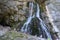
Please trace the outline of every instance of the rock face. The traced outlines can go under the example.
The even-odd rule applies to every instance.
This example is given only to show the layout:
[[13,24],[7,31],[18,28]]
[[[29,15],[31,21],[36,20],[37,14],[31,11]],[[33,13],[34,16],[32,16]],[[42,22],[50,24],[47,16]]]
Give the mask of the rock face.
[[[49,18],[52,18],[48,20],[51,20],[52,23],[54,23],[52,24],[55,28],[57,30],[58,29],[59,35],[60,35],[60,31],[59,30],[60,30],[60,0],[50,0],[50,4],[46,6],[48,7],[48,10],[49,10],[49,15],[51,16]],[[59,37],[60,37],[60,36]]]
[[[17,27],[24,24],[23,24],[26,20],[28,17],[30,15],[27,13],[28,12],[29,8],[27,7],[27,2],[29,2],[29,1],[31,2],[31,1],[35,1],[35,0],[3,0],[4,1],[0,0],[0,24],[4,26],[9,26],[14,28],[14,27]],[[41,1],[42,2],[42,0]],[[38,0],[37,0],[38,1]],[[40,1],[39,2],[40,2]]]
[[[29,9],[27,6],[27,2],[31,1],[29,2],[34,1],[36,0],[2,0],[4,1],[0,0],[0,24],[4,26],[8,26],[13,27],[11,28],[17,27],[21,25],[23,25],[23,24],[26,20],[28,18],[29,14],[27,13]],[[41,0],[41,2],[42,2],[42,1]]]
[[51,4],[49,5],[50,13],[52,17],[54,23],[59,29],[60,31],[60,0],[50,0]]
[[[15,27],[21,23],[19,22],[21,22],[25,23],[23,21],[27,20],[26,19],[25,15],[26,13],[25,9],[26,11],[26,2],[22,2],[21,0],[21,2],[18,0],[2,0],[4,1],[0,0],[0,24],[4,26],[9,26],[14,27],[15,26]],[[16,24],[17,25],[15,25],[15,24]]]
[[4,26],[0,25],[0,36],[4,35],[5,33],[6,35],[6,31],[7,33],[10,29],[11,31],[11,28],[7,26]]
[[[4,26],[11,26],[12,28],[17,28],[18,29],[17,27],[21,27],[26,20],[28,18],[29,14],[28,14],[28,10],[30,9],[27,7],[27,3],[29,1],[31,2],[31,1],[35,1],[38,2],[39,4],[44,3],[46,0],[0,0],[0,24]],[[60,4],[59,4],[60,2],[58,2],[56,0],[50,0],[50,2],[53,2],[50,4],[48,5],[48,8],[49,8],[50,14],[53,20],[54,25],[56,25],[60,29],[60,11],[59,12],[60,8],[59,8],[60,6],[59,6]],[[13,32],[9,32],[5,35],[3,37],[1,37],[1,40],[5,40],[6,39],[6,40],[41,40],[40,38],[37,37],[34,37],[34,36],[33,37],[32,36],[30,37],[30,35],[27,36],[27,35],[24,34],[22,33],[22,34],[18,33],[18,32],[15,32],[13,31]],[[42,13],[42,18],[47,25],[47,26],[49,26],[50,28],[49,30],[51,30],[53,28],[51,27],[50,21],[46,19],[48,19],[48,18],[45,13]],[[4,30],[7,30],[5,32],[7,32],[8,29],[4,29],[3,31],[0,31],[1,33],[0,34],[2,35],[2,34],[5,34],[4,32]],[[42,39],[42,40],[45,40],[45,39]],[[33,31],[36,32],[32,29]],[[23,34],[23,36],[21,36]],[[47,21],[49,21],[47,22]],[[34,24],[36,26],[36,25]],[[39,33],[37,32],[39,34]],[[59,0],[58,1],[59,1]],[[45,5],[44,6],[45,6]],[[32,32],[33,33],[33,32]],[[17,35],[18,34],[18,35]],[[17,36],[17,37],[16,36]],[[29,37],[28,37],[29,36]]]
[[1,37],[0,36],[0,40],[45,40],[47,39],[37,37],[35,36],[27,35],[19,32],[13,31],[11,31],[7,33]]

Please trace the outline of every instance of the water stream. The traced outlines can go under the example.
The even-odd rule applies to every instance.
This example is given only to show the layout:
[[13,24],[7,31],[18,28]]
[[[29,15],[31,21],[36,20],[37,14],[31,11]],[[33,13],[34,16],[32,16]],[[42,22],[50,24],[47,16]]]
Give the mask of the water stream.
[[41,14],[39,13],[40,11],[38,3],[37,5],[37,11],[36,16],[40,21],[41,26],[42,30],[44,30],[48,38],[50,38],[50,40],[52,40],[51,36],[48,30],[46,25],[45,25],[43,21],[40,17],[39,15]]
[[[52,40],[51,35],[47,28],[47,27],[43,21],[40,17],[40,9],[38,4],[35,6],[37,6],[36,10],[37,9],[35,14],[33,14],[33,12],[34,8],[33,10],[34,5],[33,2],[30,2],[29,5],[30,10],[29,11],[30,16],[29,16],[27,20],[24,24],[21,29],[21,32],[28,33],[29,33],[30,28],[29,25],[31,23],[32,19],[36,17],[39,21],[39,25],[40,25],[42,26],[38,26],[38,30],[40,31],[41,29],[43,33],[42,35],[44,35],[44,33],[47,37],[48,38],[51,40]],[[30,32],[31,34],[31,31]]]
[[33,7],[33,3],[30,3],[29,5],[30,11],[29,9],[29,14],[30,14],[27,20],[24,24],[22,28],[21,29],[22,32],[26,33],[28,30],[28,26],[32,19],[33,18],[32,13]]

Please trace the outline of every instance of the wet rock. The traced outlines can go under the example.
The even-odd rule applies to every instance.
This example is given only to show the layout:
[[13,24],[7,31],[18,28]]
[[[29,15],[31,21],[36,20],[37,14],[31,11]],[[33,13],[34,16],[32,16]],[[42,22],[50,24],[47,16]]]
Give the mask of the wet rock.
[[[40,29],[39,26],[41,26],[41,25],[39,25],[39,21],[38,18],[33,18],[30,24],[29,24],[29,28],[31,29],[28,32],[30,32],[31,35],[36,35],[36,36],[40,36],[42,34],[40,33],[41,31],[39,30]],[[39,29],[38,28],[39,28]]]

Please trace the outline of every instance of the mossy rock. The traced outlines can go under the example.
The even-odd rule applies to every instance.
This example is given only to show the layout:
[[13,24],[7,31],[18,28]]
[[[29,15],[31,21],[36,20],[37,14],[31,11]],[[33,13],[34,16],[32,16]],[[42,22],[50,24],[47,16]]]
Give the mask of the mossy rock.
[[11,32],[8,32],[4,35],[1,37],[0,36],[0,40],[18,40],[16,39],[22,40],[24,37],[26,40],[27,36],[27,35],[20,32],[13,31],[9,31]]
[[0,36],[0,40],[44,40],[44,38],[41,38],[29,35],[19,32],[15,31],[10,31],[5,34],[6,35]]
[[[25,11],[23,10],[23,6],[22,8],[23,5],[22,2],[17,1],[19,0],[2,0],[4,1],[0,0],[0,25],[7,26],[9,26],[13,29],[19,26],[19,23],[22,24],[20,23],[26,20],[25,14]],[[22,6],[20,5],[22,4]]]

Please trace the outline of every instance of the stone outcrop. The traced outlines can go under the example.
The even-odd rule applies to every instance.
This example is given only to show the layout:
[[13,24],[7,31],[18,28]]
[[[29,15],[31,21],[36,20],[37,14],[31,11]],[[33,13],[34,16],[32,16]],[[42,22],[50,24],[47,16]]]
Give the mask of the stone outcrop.
[[50,13],[52,17],[54,23],[59,29],[60,31],[60,0],[50,0],[51,3],[49,9],[50,9]]
[[11,30],[11,28],[7,26],[4,26],[0,25],[0,36],[7,34],[5,33]]
[[0,40],[45,40],[47,39],[37,37],[35,36],[28,35],[23,33],[14,31],[9,31],[11,32],[8,32],[4,35],[1,37],[0,36]]
[[[19,0],[2,0],[4,1],[0,0],[0,24],[4,26],[4,25],[7,26],[11,26],[11,27],[15,26],[16,27],[16,26],[17,25],[21,23],[19,22],[21,22],[25,23],[23,21],[27,20],[26,19],[26,15],[25,17],[26,11],[25,12],[26,8],[26,2],[23,1],[23,2]],[[15,24],[16,24],[16,25],[15,25]]]
[[[60,4],[60,0],[57,0],[53,1],[55,0],[51,1],[53,0],[49,1],[53,4],[49,4],[53,7],[49,7],[50,11],[50,15],[52,16],[53,22],[58,29],[60,30]],[[59,38],[60,36],[60,31],[59,32]]]
[[[40,4],[41,8],[43,8],[42,10],[44,9],[45,4],[44,4],[46,0],[0,0],[0,23],[2,25],[5,27],[5,26],[9,26],[13,28],[17,28],[17,29],[19,28],[20,29],[19,27],[21,27],[26,20],[28,18],[29,14],[28,14],[28,10],[30,9],[27,7],[27,2],[31,1],[30,2],[33,1],[36,2]],[[54,25],[56,25],[60,29],[60,14],[59,13],[60,13],[60,8],[59,8],[60,6],[59,6],[60,4],[59,4],[60,2],[56,2],[56,0],[50,0],[51,4],[48,5],[49,7],[50,14],[53,20]],[[20,40],[20,37],[18,37],[15,39],[15,35],[13,35],[14,34],[16,33],[16,35],[18,34],[18,35],[22,35],[17,32],[15,32],[15,33],[14,32],[11,32],[11,35],[10,32],[8,34],[6,34],[6,38],[5,35],[4,35],[4,37],[1,38],[2,40],[5,40],[6,39],[6,40],[11,40],[14,39],[14,40]],[[52,26],[49,20],[49,18],[46,15],[48,15],[42,12],[41,16],[43,20],[50,29],[49,30],[52,31]],[[41,40],[38,38],[37,37],[33,37],[31,36],[31,37],[29,37],[27,36],[27,39],[26,39],[26,36],[24,38],[21,38],[21,40]],[[10,35],[12,36],[13,35],[13,37],[11,38]],[[24,33],[22,37],[24,36]],[[6,39],[8,37],[8,39]],[[4,32],[4,30],[3,31]],[[3,33],[3,34],[5,34]],[[14,33],[12,34],[12,33]],[[59,0],[58,1],[59,1]],[[41,4],[42,4],[42,5]],[[43,6],[43,7],[42,6]],[[44,11],[45,12],[45,11]],[[17,27],[18,27],[18,28]],[[6,29],[5,29],[6,30]],[[8,30],[8,29],[7,29]],[[1,32],[1,31],[0,32]],[[7,32],[7,31],[6,31]],[[30,36],[30,35],[29,35]],[[45,39],[44,39],[45,40]]]

